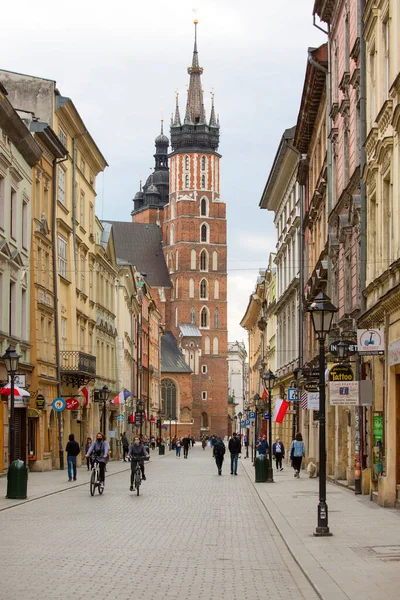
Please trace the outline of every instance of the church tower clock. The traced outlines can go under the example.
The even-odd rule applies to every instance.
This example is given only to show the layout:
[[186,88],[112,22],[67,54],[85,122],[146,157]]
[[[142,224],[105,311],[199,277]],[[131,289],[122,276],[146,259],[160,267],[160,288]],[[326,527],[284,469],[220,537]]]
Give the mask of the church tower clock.
[[192,63],[188,70],[190,77],[185,114],[182,122],[177,97],[175,113],[171,121],[170,134],[172,150],[169,156],[169,201],[163,212],[163,248],[173,287],[171,297],[169,327],[181,344],[186,360],[193,370],[193,393],[192,416],[194,420],[192,432],[198,435],[215,433],[222,436],[227,434],[228,372],[227,355],[228,346],[227,331],[227,263],[226,206],[220,195],[220,164],[221,156],[218,152],[220,128],[215,112],[213,95],[210,117],[206,117],[201,80],[203,69],[199,65],[197,45],[197,21],[195,21],[195,37]]

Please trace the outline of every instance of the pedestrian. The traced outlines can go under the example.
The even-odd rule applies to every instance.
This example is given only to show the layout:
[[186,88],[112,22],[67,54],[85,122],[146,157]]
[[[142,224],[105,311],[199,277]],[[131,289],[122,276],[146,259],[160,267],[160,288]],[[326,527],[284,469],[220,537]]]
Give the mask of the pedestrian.
[[212,453],[211,455],[214,459],[214,446],[217,440],[215,433],[214,435],[213,433],[210,439],[210,446],[212,449]]
[[127,462],[126,457],[128,453],[129,449],[129,442],[125,431],[122,435],[121,442],[122,440],[123,454],[123,462]]
[[256,445],[256,449],[257,449],[259,455],[266,455],[269,449],[269,446],[265,435],[261,435]]
[[154,450],[155,450],[156,444],[156,440],[154,436],[152,436],[151,439],[151,449]]
[[281,442],[279,436],[278,438],[277,436],[276,441],[273,445],[273,456],[275,457],[276,463],[276,469],[282,471],[283,469],[282,464],[282,460],[284,457],[285,453],[284,444]]
[[68,474],[68,481],[71,482],[72,480],[77,481],[77,469],[76,458],[80,453],[80,448],[79,443],[75,440],[74,435],[72,432],[69,436],[69,440],[66,447],[67,456]]
[[183,446],[184,452],[184,458],[188,459],[188,454],[190,443],[190,436],[188,433],[183,439],[181,445]]
[[241,449],[240,439],[238,437],[236,432],[234,432],[228,444],[228,448],[230,452],[231,458],[231,470],[230,474],[237,475],[238,459]]
[[221,437],[220,438],[219,436],[213,444],[214,455],[216,464],[218,471],[218,475],[222,475],[222,467],[224,459],[224,457],[226,449]]
[[181,452],[181,442],[180,438],[177,438],[175,446],[176,454],[176,456],[180,458]]
[[[92,439],[89,437],[88,436],[85,446],[85,455],[86,455],[92,443]],[[90,457],[87,457],[86,460],[87,466],[87,470],[91,470],[92,466],[92,462]]]
[[298,432],[295,437],[295,440],[292,441],[290,448],[290,457],[294,471],[295,471],[294,476],[295,477],[299,478],[302,460],[305,455],[305,447],[302,436],[300,432]]
[[190,436],[192,437],[190,438],[192,447],[195,445],[195,441],[194,436]]

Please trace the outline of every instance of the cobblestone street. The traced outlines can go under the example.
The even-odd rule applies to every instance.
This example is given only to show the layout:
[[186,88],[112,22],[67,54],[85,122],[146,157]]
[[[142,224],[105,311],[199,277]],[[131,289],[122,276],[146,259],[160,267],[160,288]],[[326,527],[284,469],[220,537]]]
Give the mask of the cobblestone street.
[[[214,597],[222,600],[234,597],[250,600],[316,598],[316,594],[289,553],[278,532],[254,491],[242,468],[237,478],[229,475],[229,464],[225,463],[222,477],[218,477],[209,447],[203,452],[197,444],[186,461],[171,454],[162,458],[156,457],[146,466],[148,478],[142,485],[140,497],[129,492],[129,471],[109,474],[104,495],[91,497],[88,485],[80,486],[5,510],[0,513],[2,586],[1,600],[18,600],[23,597],[38,600],[74,598],[119,599],[162,597],[199,599]],[[90,477],[86,470],[80,469],[79,482]]]

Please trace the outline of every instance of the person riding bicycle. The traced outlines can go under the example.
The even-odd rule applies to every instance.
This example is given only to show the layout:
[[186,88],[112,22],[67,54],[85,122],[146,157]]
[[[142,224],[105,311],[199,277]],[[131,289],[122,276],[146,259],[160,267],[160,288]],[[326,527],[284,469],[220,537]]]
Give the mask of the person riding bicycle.
[[104,439],[102,432],[98,432],[96,436],[96,440],[92,444],[87,452],[86,458],[91,457],[98,460],[100,471],[100,486],[104,489],[105,477],[105,468],[107,463],[109,459],[109,447],[108,443]]
[[128,457],[131,461],[131,480],[130,491],[134,491],[133,490],[134,475],[137,461],[140,461],[139,464],[141,471],[143,480],[147,480],[146,479],[144,468],[144,463],[143,459],[150,457],[144,445],[140,441],[139,437],[135,437],[133,443],[129,449]]

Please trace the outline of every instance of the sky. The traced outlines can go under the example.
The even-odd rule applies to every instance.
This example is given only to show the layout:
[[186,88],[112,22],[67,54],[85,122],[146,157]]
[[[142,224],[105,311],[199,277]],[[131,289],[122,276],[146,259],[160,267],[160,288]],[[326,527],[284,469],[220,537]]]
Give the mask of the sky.
[[227,204],[228,226],[228,333],[230,341],[247,341],[247,333],[239,326],[256,282],[258,271],[267,267],[269,253],[275,250],[276,238],[272,213],[259,209],[259,202],[284,129],[296,125],[307,62],[307,48],[325,43],[325,36],[313,26],[313,0],[172,0],[112,0],[70,0],[66,3],[55,3],[49,0],[20,0],[2,5],[2,20],[0,68],[56,80],[60,93],[71,98],[109,165],[97,183],[98,200],[96,211],[100,218],[129,221],[133,197],[139,186],[139,180],[147,178],[154,163],[154,139],[159,132],[161,118],[165,118],[165,132],[168,136],[170,114],[175,106],[175,92],[179,90],[182,115],[186,102],[187,70],[192,58],[194,31],[193,18],[198,18],[198,46],[207,115],[210,109],[210,93],[214,90],[216,110],[219,114],[221,127],[221,197]]

